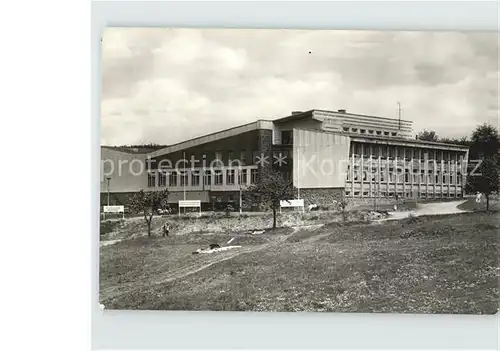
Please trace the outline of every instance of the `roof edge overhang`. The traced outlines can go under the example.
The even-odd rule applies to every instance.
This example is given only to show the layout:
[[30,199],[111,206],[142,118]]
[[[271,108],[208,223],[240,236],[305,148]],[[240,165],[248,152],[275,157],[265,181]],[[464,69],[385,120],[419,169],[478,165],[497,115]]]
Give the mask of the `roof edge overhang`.
[[259,119],[259,120],[230,128],[198,137],[174,144],[162,149],[147,153],[147,157],[153,158],[169,154],[215,141],[220,140],[250,131],[263,129],[266,130],[273,130],[273,121],[264,119]]
[[301,130],[318,132],[322,133],[342,135],[345,136],[349,136],[351,141],[366,142],[370,142],[383,145],[411,146],[413,146],[422,148],[445,149],[457,151],[468,151],[469,147],[463,145],[451,144],[435,142],[430,142],[418,140],[407,138],[400,138],[388,137],[388,138],[373,136],[364,136],[352,133],[347,133],[306,128],[295,128],[293,129]]

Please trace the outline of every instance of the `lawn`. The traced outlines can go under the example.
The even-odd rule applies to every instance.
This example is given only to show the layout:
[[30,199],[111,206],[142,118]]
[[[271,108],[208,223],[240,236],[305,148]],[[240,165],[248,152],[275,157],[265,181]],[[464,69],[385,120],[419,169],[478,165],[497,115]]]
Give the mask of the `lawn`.
[[[259,235],[242,233],[206,234],[198,233],[168,237],[136,238],[101,248],[100,277],[101,302],[109,309],[190,310],[368,312],[492,314],[497,312],[499,301],[499,230],[498,212],[479,212],[451,215],[411,218],[399,221],[387,221],[373,224],[359,223],[336,223],[295,229],[282,228]],[[217,242],[222,245],[234,237],[232,244],[243,247],[212,254],[191,254],[195,249]]]

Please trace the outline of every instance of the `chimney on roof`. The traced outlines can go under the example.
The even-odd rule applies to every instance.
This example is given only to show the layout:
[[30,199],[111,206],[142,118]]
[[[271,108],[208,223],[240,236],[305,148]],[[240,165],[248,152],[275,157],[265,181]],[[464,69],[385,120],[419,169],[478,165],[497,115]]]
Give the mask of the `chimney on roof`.
[[341,113],[346,113],[346,110],[344,109],[339,109],[338,112]]
[[303,113],[303,111],[292,111],[292,115],[295,115]]

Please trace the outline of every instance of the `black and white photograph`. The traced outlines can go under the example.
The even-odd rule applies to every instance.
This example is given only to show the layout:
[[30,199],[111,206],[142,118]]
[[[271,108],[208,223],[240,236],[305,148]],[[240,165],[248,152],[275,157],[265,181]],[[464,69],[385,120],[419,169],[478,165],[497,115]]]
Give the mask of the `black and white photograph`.
[[499,209],[499,32],[169,28],[114,27],[101,32],[99,295],[100,307],[106,310],[145,310],[453,314],[497,314],[500,301]]

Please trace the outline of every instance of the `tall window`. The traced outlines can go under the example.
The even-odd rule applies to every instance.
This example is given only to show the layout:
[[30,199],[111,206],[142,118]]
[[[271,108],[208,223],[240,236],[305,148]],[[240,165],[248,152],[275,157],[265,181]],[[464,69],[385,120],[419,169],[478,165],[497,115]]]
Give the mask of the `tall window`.
[[354,145],[354,152],[355,156],[357,156],[361,155],[362,149],[362,144],[356,143]]
[[392,159],[394,159],[396,155],[396,148],[394,147],[389,147],[389,157]]
[[199,171],[194,170],[191,174],[191,185],[194,186],[199,186],[200,184],[200,176]]
[[214,176],[214,184],[217,185],[223,185],[223,175],[221,170],[216,170]]
[[177,186],[177,172],[171,172],[169,175],[169,185],[170,187],[174,187]]
[[159,186],[161,187],[165,187],[166,185],[166,174],[163,172],[159,172],[158,176]]
[[251,169],[251,184],[256,184],[258,180],[258,169]]
[[234,185],[235,181],[235,171],[233,170],[227,170],[226,173],[226,184],[229,185]]
[[181,172],[180,175],[180,186],[188,186],[188,173],[186,172]]
[[243,169],[239,171],[239,184],[244,185],[248,184],[247,183],[247,169]]
[[212,184],[212,171],[210,170],[206,170],[204,174],[204,185],[208,186]]
[[155,187],[156,183],[156,180],[155,173],[148,173],[148,187]]

